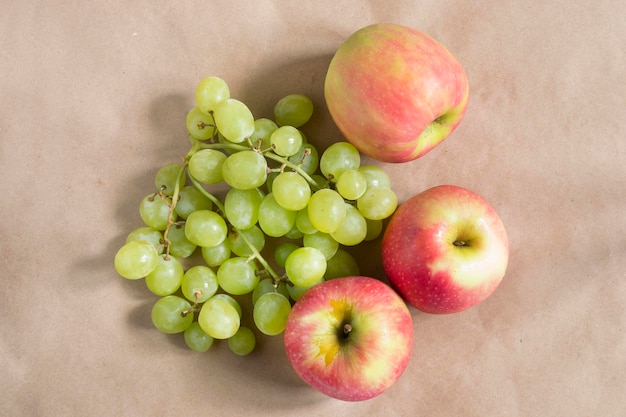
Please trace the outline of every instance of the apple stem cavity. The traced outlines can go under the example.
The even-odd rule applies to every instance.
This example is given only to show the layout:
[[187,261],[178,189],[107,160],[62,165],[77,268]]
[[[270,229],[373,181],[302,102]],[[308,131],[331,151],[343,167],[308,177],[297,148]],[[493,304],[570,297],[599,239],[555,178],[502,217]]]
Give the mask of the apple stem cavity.
[[453,242],[453,245],[458,247],[462,247],[469,246],[469,242],[468,242],[465,240],[457,240]]

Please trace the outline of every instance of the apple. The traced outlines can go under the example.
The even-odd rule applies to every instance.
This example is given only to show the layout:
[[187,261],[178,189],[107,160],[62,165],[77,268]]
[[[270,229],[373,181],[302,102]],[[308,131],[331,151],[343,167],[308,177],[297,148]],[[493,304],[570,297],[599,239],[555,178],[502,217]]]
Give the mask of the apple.
[[294,370],[306,383],[327,396],[346,401],[363,401],[380,395],[398,380],[406,368],[412,352],[413,332],[412,317],[404,300],[388,285],[377,279],[361,276],[348,276],[322,282],[312,287],[300,297],[293,307],[288,318],[284,335],[285,350]]
[[390,284],[408,303],[420,311],[436,314],[445,314],[463,311],[483,301],[493,293],[501,282],[506,272],[509,256],[509,245],[506,231],[501,219],[492,206],[483,198],[470,190],[454,185],[440,185],[423,191],[403,202],[390,219],[382,239],[382,263]]
[[465,70],[455,57],[443,46],[431,37],[413,28],[389,23],[380,23],[364,27],[349,36],[336,52],[329,65],[325,80],[324,93],[329,113],[344,137],[364,154],[379,161],[396,163],[414,160],[426,154],[453,132],[464,116],[469,98],[469,85]]

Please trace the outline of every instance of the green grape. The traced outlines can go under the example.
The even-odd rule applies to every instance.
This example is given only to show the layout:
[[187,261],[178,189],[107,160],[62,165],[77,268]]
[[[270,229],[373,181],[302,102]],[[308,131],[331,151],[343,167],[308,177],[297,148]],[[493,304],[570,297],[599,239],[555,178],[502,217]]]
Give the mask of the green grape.
[[246,229],[250,228],[256,224],[258,220],[259,209],[263,196],[262,192],[256,188],[244,190],[236,188],[230,188],[226,194],[224,202],[224,213],[229,222],[235,227],[241,229]]
[[234,143],[238,143],[242,142],[253,134],[255,128],[254,117],[249,108],[243,103],[235,99],[229,98],[217,104],[214,109],[213,117],[219,131],[224,137],[227,140]]
[[134,280],[143,278],[155,269],[158,263],[159,255],[156,249],[151,243],[143,241],[131,241],[123,245],[117,252],[114,259],[114,266],[118,274],[124,278]]
[[189,268],[184,274],[181,281],[181,290],[186,299],[195,303],[203,303],[216,294],[218,287],[217,275],[212,269],[207,266],[201,265],[196,265]]
[[230,92],[228,84],[221,78],[215,76],[211,76],[203,79],[197,84],[195,92],[195,100],[198,108],[202,111],[206,113],[213,111],[218,104],[230,98]]
[[201,247],[201,256],[208,266],[212,267],[216,267],[220,265],[231,256],[230,242],[226,239],[217,245],[212,247]]
[[255,121],[255,128],[253,133],[250,138],[250,142],[255,146],[258,146],[260,149],[265,150],[271,146],[270,139],[271,134],[279,127],[275,122],[270,119],[264,118],[260,118]]
[[289,285],[287,287],[290,298],[295,301],[299,300],[299,299],[307,290],[316,285],[319,283],[324,281],[324,279],[322,278],[316,282],[311,285],[307,286],[303,286]]
[[223,180],[222,169],[227,157],[223,152],[213,149],[201,149],[193,154],[189,160],[188,169],[191,176],[200,182],[206,184],[218,184]]
[[151,228],[147,226],[142,226],[135,229],[128,234],[125,243],[128,243],[132,241],[144,241],[149,243],[154,246],[158,253],[162,253],[164,248],[163,243],[163,234],[159,231]]
[[248,257],[253,255],[254,253],[242,235],[243,233],[247,239],[253,246],[257,252],[261,252],[265,245],[265,236],[262,230],[258,226],[254,225],[251,228],[229,233],[228,238],[227,238],[230,242],[231,251],[237,256]]
[[[157,194],[149,194],[142,199],[139,208],[139,212],[144,224],[156,230],[160,231],[165,230],[168,224],[168,219],[170,211],[171,200],[167,197],[162,197]],[[173,211],[171,220],[176,222],[177,216]]]
[[252,292],[259,282],[259,277],[257,273],[258,269],[255,263],[244,257],[232,257],[221,264],[217,271],[217,277],[219,286],[228,293],[234,295],[240,295]]
[[155,183],[156,189],[161,191],[164,195],[171,196],[173,195],[177,181],[180,190],[185,186],[186,179],[184,175],[179,176],[182,166],[176,163],[171,163],[163,166],[158,170],[155,176]]
[[297,211],[296,220],[296,226],[298,230],[304,234],[311,234],[319,231],[312,225],[308,216],[308,209],[307,208]]
[[236,334],[229,338],[227,342],[230,350],[235,354],[240,356],[244,356],[250,354],[254,350],[256,343],[256,338],[253,332],[250,328],[241,325]]
[[198,318],[199,325],[204,332],[215,339],[227,339],[231,337],[236,333],[240,326],[240,316],[235,307],[227,301],[221,298],[214,296],[206,301],[202,306]]
[[311,195],[311,190],[307,181],[299,174],[295,172],[281,172],[274,180],[272,184],[272,193],[277,203],[284,208],[288,210],[297,211],[305,208]]
[[395,193],[391,188],[377,187],[367,188],[365,193],[357,201],[357,208],[366,219],[375,220],[381,220],[391,216],[397,207],[398,201]]
[[391,188],[391,182],[389,177],[387,173],[381,168],[376,166],[368,165],[363,165],[358,168],[358,171],[362,173],[365,176],[368,188],[376,187]]
[[170,242],[169,249],[169,253],[174,256],[180,258],[188,258],[196,251],[197,245],[193,243],[188,240],[185,234],[185,227],[177,225],[173,225],[168,232],[167,237]]
[[292,163],[299,166],[303,171],[310,175],[314,174],[319,166],[319,154],[317,149],[311,144],[304,142],[296,154],[289,157],[288,160]]
[[284,269],[285,263],[287,258],[293,251],[301,246],[295,243],[291,242],[282,242],[275,247],[274,252],[274,259],[277,265]]
[[259,297],[253,307],[253,319],[258,329],[263,333],[270,336],[274,336],[282,333],[285,328],[287,319],[291,310],[291,305],[288,298],[281,294],[276,292],[268,292]]
[[338,229],[330,234],[333,239],[345,246],[354,246],[364,241],[367,234],[367,224],[365,219],[359,211],[351,204],[346,203],[346,216]]
[[327,260],[334,256],[339,247],[339,243],[329,234],[318,231],[314,233],[305,235],[303,238],[303,245],[307,247],[312,247],[317,249],[321,251],[324,255]]
[[290,126],[281,126],[272,133],[270,137],[270,143],[272,146],[275,153],[282,156],[287,157],[297,154],[303,143],[302,136],[297,128]]
[[211,247],[218,245],[227,237],[228,228],[224,219],[216,212],[209,210],[199,210],[190,214],[187,219],[185,225],[185,234],[188,240],[198,246]]
[[160,296],[170,295],[176,292],[180,287],[184,272],[184,268],[178,259],[173,256],[166,257],[163,255],[159,257],[157,265],[154,270],[149,273],[145,278],[145,282],[149,290],[154,294]]
[[336,189],[342,197],[348,200],[356,200],[365,193],[367,186],[367,181],[365,176],[357,170],[345,170],[336,181]]
[[212,138],[216,131],[216,126],[213,115],[203,112],[199,107],[193,107],[188,113],[186,117],[186,125],[188,133],[194,138],[200,140],[206,140]]
[[366,236],[363,241],[370,241],[374,240],[380,236],[383,230],[383,220],[372,220],[366,218],[367,230]]
[[183,219],[187,219],[188,215],[197,210],[212,210],[213,206],[212,201],[208,198],[199,190],[194,186],[186,186],[181,189],[179,193],[179,199],[174,209],[179,218]]
[[268,193],[264,198],[259,209],[259,225],[265,234],[272,237],[278,237],[283,236],[291,230],[295,223],[297,212],[285,209],[277,203],[272,193]]
[[190,326],[186,329],[185,329],[183,334],[186,345],[193,351],[202,353],[208,351],[213,344],[214,339],[203,331],[198,323],[199,322],[192,322]]
[[287,286],[284,281],[280,281],[277,288],[274,282],[270,277],[265,279],[261,280],[254,290],[252,294],[252,300],[255,304],[259,297],[266,293],[271,292],[277,292],[285,296],[285,297],[289,297],[289,293],[287,289]]
[[325,233],[329,233],[338,229],[346,214],[345,203],[342,197],[335,190],[329,189],[322,189],[313,193],[308,204],[308,216],[311,223],[317,230]]
[[187,300],[175,295],[168,295],[157,300],[153,306],[151,312],[151,319],[155,327],[160,331],[167,334],[181,333],[190,326],[193,321],[194,314],[190,311],[191,305]]
[[326,257],[319,249],[311,247],[302,247],[293,251],[287,258],[285,262],[285,270],[289,279],[294,285],[306,287],[311,285],[323,278],[326,268]]
[[233,307],[237,313],[240,319],[242,317],[243,313],[243,311],[240,305],[236,299],[230,295],[223,293],[218,293],[211,298],[216,299],[217,299],[225,301]]
[[280,125],[283,126],[287,125],[295,127],[299,127],[305,124],[312,116],[314,108],[312,100],[308,97],[302,94],[290,94],[280,99],[276,104],[274,108],[274,114],[276,122]]
[[297,240],[302,238],[303,237],[303,233],[296,227],[294,222],[294,226],[283,236],[286,238],[293,240]]
[[361,274],[359,266],[357,261],[350,253],[340,247],[335,255],[327,261],[327,268],[324,276],[325,280],[330,280],[335,278],[351,276],[358,276]]
[[234,188],[246,190],[249,189],[257,188],[264,184],[267,178],[267,161],[261,154],[255,151],[250,150],[238,152],[228,156],[222,167],[222,175],[227,184]]
[[336,142],[331,145],[325,150],[320,158],[320,170],[325,177],[334,181],[338,179],[344,171],[358,169],[360,165],[360,154],[356,147],[348,142]]

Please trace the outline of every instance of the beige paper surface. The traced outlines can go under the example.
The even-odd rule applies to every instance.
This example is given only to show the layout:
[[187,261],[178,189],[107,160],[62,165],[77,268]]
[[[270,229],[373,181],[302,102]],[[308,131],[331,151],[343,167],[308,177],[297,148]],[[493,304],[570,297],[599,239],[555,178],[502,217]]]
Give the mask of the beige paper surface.
[[[0,416],[365,416],[626,416],[626,168],[624,113],[626,106],[626,8],[622,2],[514,1],[279,2],[275,1],[66,2],[25,0],[3,3],[0,15],[0,256],[0,370]],[[155,300],[142,283],[124,280],[113,271],[112,258],[130,230],[141,225],[137,203],[152,190],[154,172],[165,163],[179,161],[188,149],[183,119],[193,104],[193,89],[202,76],[219,75],[229,82],[233,96],[249,104],[256,117],[269,117],[275,100],[294,91],[312,96],[317,112],[305,132],[321,149],[340,137],[325,110],[322,91],[325,69],[334,51],[349,34],[367,24],[386,21],[408,25],[427,32],[448,47],[464,65],[470,78],[471,98],[465,120],[451,137],[422,159],[402,165],[384,165],[401,201],[430,186],[447,183],[465,186],[486,197],[500,213],[510,235],[511,258],[507,276],[495,294],[479,306],[457,315],[434,316],[413,312],[415,327],[414,355],[400,381],[380,397],[363,403],[344,403],[324,397],[301,383],[288,364],[280,337],[259,339],[257,351],[247,358],[234,357],[223,343],[203,355],[190,352],[179,338],[162,335],[151,326],[150,307]],[[382,277],[377,245],[369,245],[358,254],[365,274]]]

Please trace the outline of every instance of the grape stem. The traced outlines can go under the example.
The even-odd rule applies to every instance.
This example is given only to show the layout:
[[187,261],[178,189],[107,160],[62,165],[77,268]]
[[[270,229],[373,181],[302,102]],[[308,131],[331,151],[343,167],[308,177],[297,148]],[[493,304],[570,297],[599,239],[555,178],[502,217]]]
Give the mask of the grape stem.
[[186,171],[186,168],[188,164],[188,160],[186,159],[180,168],[177,175],[173,193],[172,195],[171,204],[169,205],[169,209],[166,229],[164,230],[163,237],[165,248],[165,256],[164,258],[167,262],[170,258],[170,248],[171,242],[168,237],[171,226],[177,224],[172,219],[177,202],[179,197],[180,187],[180,182],[182,178]]

